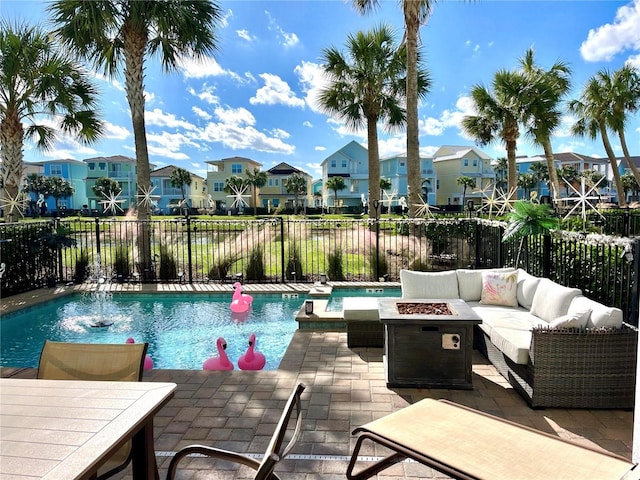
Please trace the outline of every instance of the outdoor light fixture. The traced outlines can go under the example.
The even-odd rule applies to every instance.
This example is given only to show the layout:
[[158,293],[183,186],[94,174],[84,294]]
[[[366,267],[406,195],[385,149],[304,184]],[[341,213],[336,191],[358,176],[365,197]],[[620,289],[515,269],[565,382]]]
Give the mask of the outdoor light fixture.
[[313,314],[313,300],[306,300],[305,303],[305,313],[306,315],[310,315]]
[[327,283],[327,275],[324,273],[320,273],[320,282],[323,286],[324,285]]

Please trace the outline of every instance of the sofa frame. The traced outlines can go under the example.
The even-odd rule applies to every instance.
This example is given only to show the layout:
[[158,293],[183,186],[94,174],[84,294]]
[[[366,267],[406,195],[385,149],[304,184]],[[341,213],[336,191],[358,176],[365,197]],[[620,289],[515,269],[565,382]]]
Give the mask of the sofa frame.
[[634,405],[636,374],[636,354],[639,330],[625,323],[621,329],[592,330],[533,328],[528,365],[516,364],[499,350],[490,340],[486,333],[479,328],[474,331],[475,346],[496,368],[525,399],[532,408],[556,407],[569,408],[589,408],[632,409]]

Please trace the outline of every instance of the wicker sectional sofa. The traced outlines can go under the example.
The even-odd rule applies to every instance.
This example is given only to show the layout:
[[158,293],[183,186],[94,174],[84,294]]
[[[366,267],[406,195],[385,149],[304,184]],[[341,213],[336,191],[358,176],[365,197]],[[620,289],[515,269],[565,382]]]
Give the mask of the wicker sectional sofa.
[[[523,270],[505,269],[475,270],[459,269],[443,272],[417,272],[406,270],[400,272],[403,298],[462,298],[484,321],[475,330],[474,344],[526,400],[532,407],[589,408],[614,408],[631,409],[634,405],[638,329],[624,323],[621,310],[603,305],[583,296],[580,290],[565,287],[550,280],[534,277]],[[493,276],[511,279],[515,292],[515,299],[512,305],[498,305],[486,300],[486,292]]]

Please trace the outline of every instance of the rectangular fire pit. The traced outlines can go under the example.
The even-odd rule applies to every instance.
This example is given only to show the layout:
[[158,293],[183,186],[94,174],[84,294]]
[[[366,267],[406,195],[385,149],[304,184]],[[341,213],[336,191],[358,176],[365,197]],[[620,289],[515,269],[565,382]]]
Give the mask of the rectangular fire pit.
[[380,299],[379,304],[379,315],[385,329],[385,355],[387,382],[388,387],[450,388],[472,389],[472,373],[473,325],[481,323],[481,320],[464,301],[457,299]]

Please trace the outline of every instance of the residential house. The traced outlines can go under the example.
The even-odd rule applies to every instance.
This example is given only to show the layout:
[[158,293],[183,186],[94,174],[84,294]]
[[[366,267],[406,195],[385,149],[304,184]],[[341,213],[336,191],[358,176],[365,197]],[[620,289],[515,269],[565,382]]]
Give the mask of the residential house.
[[473,201],[476,206],[482,203],[483,196],[480,190],[484,189],[495,182],[495,173],[491,164],[492,158],[482,151],[475,147],[463,146],[442,146],[434,153],[433,163],[436,174],[436,204],[443,206],[454,206],[458,208],[465,208],[462,204],[464,189],[457,181],[459,177],[466,176],[475,179],[475,188],[466,188],[466,202]]
[[[621,175],[628,174],[634,175],[625,157],[617,157],[616,159],[619,166],[619,171]],[[627,197],[628,202],[635,201],[639,201],[638,194],[640,192],[629,191],[631,192],[627,192],[628,198]],[[630,160],[636,167],[636,168],[640,169],[640,156],[630,156]]]
[[[323,160],[321,164],[323,184],[323,206],[328,208],[347,206],[353,207],[362,206],[362,196],[368,198],[368,151],[356,141],[352,141]],[[343,177],[347,189],[336,192],[327,188],[327,181],[334,176]]]
[[[180,208],[182,203],[182,193],[180,187],[174,187],[171,183],[171,176],[173,172],[177,167],[170,165],[150,172],[151,182],[154,188],[153,197],[157,204],[157,208],[164,213],[173,213],[172,211]],[[191,176],[191,185],[184,185],[185,198],[189,207],[194,208],[207,208],[207,196],[204,178],[190,172]]]
[[[407,163],[406,154],[401,154],[382,159],[380,163],[380,176],[391,181],[391,188],[387,191],[381,194],[385,207],[393,207],[400,204],[400,199],[404,198],[406,203],[408,188]],[[436,190],[437,178],[433,163],[433,158],[427,157],[420,157],[420,175],[422,179],[422,187],[423,199],[430,205],[435,205],[436,201]]]
[[[218,210],[229,208],[234,201],[229,194],[224,191],[225,181],[232,176],[237,176],[243,179],[247,179],[246,170],[253,172],[254,168],[259,168],[263,165],[252,159],[237,156],[223,159],[204,162],[209,165],[207,173],[207,194],[211,195],[211,199],[215,204],[215,208]],[[241,197],[248,205],[253,206],[253,195],[250,187],[244,193],[248,197]]]
[[[270,212],[274,209],[281,207],[291,210],[295,208],[299,211],[306,207],[313,204],[312,178],[309,174],[286,163],[282,162],[266,171],[267,177],[267,184],[260,189],[260,198],[261,206]],[[306,180],[306,194],[297,196],[298,204],[296,207],[295,204],[296,197],[293,193],[289,193],[286,188],[286,181],[294,172],[300,175]]]
[[[123,201],[118,204],[125,211],[131,207],[137,207],[137,176],[136,159],[120,155],[107,157],[94,157],[83,160],[87,167],[87,172],[85,186],[85,190],[89,209],[95,209],[101,212],[104,210],[102,202],[106,199],[97,196],[92,189],[98,179],[106,177],[118,182],[122,190],[118,198]],[[152,169],[154,165],[149,165]]]
[[322,178],[313,180],[312,184],[313,206],[316,208],[322,208],[323,204],[323,183]]
[[[35,173],[44,177],[59,177],[70,183],[74,189],[74,193],[70,196],[58,199],[58,207],[62,210],[81,210],[88,202],[85,187],[87,172],[87,166],[84,162],[72,159],[56,159],[30,163],[25,162],[26,167],[23,173],[23,180],[29,173]],[[52,196],[45,199],[46,211],[52,212],[57,210],[56,201]],[[35,193],[30,194],[32,202],[38,202]]]

